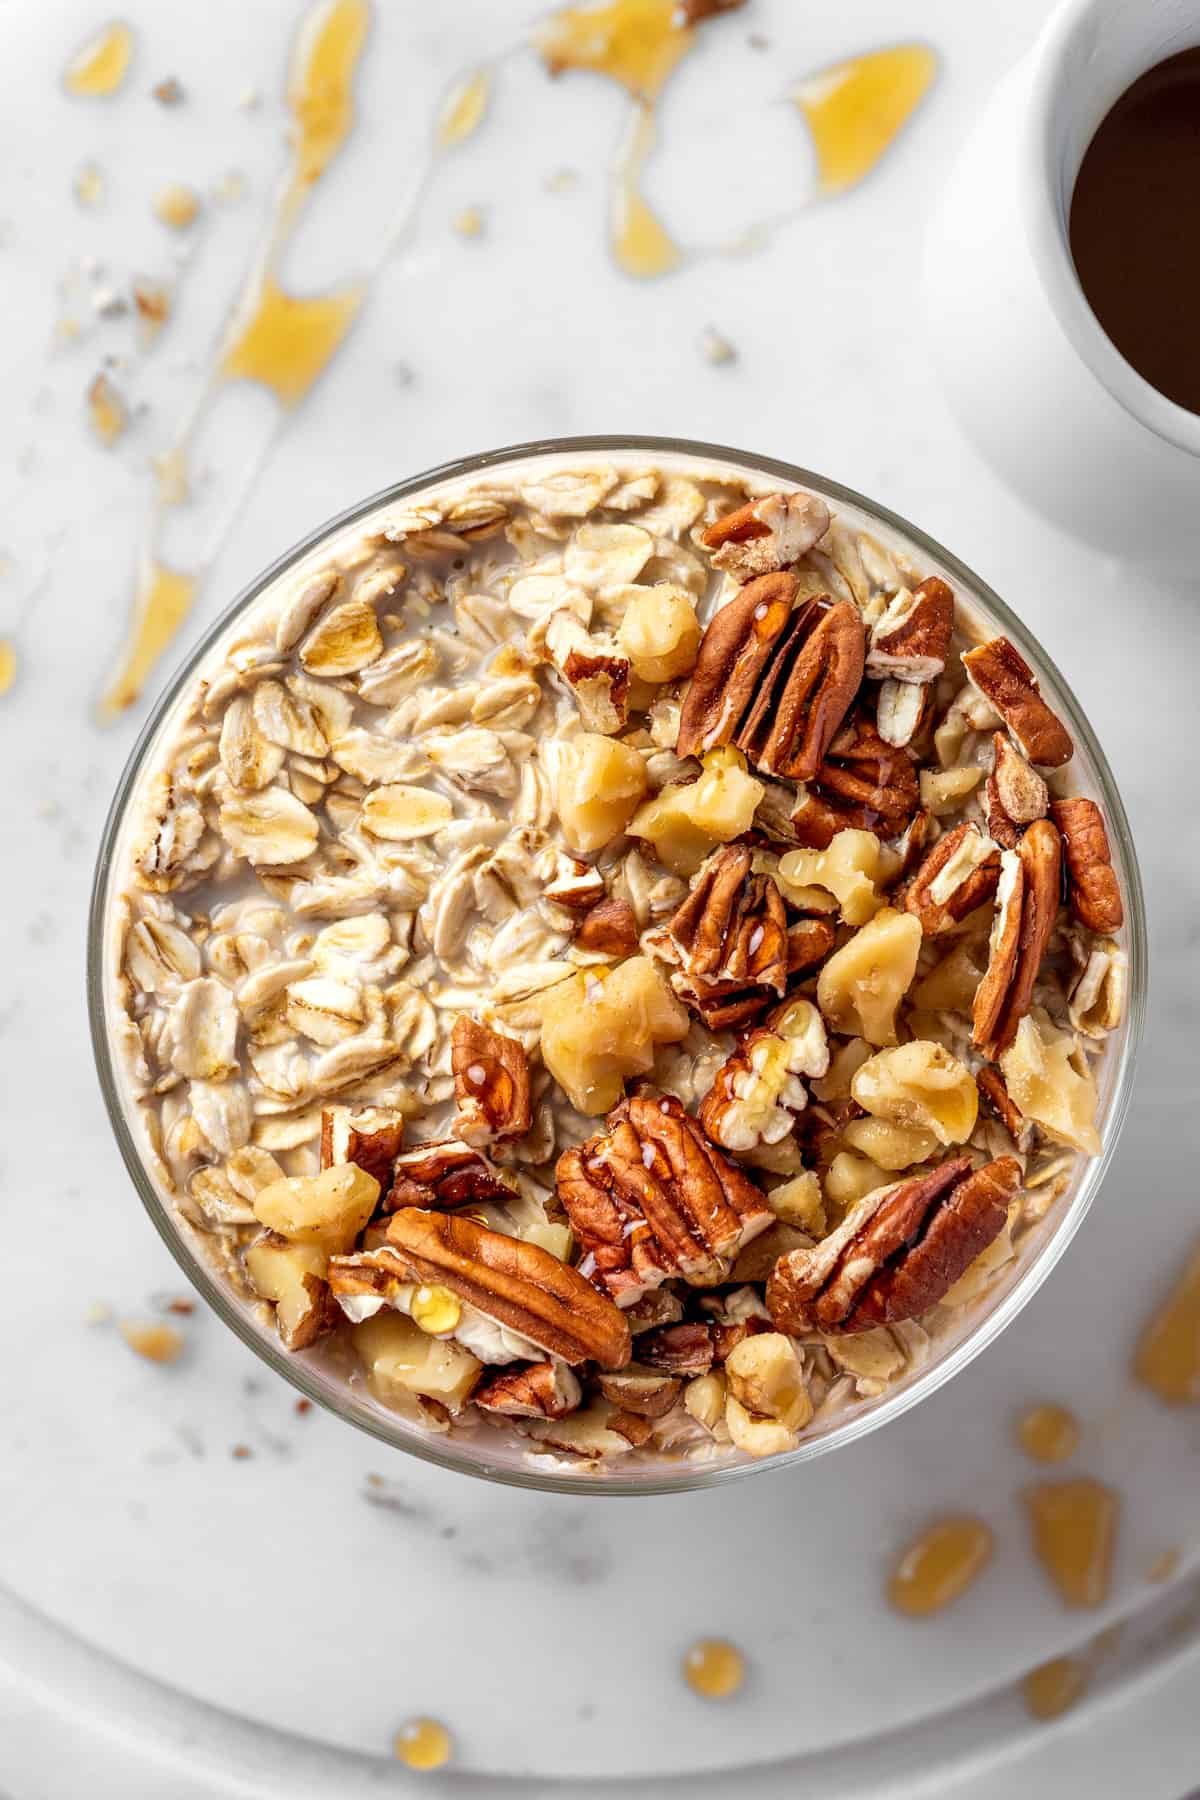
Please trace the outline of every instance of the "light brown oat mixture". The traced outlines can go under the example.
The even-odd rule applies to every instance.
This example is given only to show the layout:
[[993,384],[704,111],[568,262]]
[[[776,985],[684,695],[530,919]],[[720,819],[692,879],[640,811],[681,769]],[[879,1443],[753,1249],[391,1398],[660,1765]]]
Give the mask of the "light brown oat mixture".
[[1013,645],[979,641],[950,589],[808,493],[771,493],[738,473],[607,464],[511,470],[388,518],[386,528],[257,603],[216,651],[144,775],[119,903],[121,1048],[154,1177],[214,1262],[298,1354],[334,1359],[382,1405],[435,1432],[522,1434],[533,1458],[725,1460],[775,1454],[908,1375],[993,1283],[1099,1141],[1093,1064],[1123,1010],[1122,906],[1099,809],[1071,792],[1071,740]]

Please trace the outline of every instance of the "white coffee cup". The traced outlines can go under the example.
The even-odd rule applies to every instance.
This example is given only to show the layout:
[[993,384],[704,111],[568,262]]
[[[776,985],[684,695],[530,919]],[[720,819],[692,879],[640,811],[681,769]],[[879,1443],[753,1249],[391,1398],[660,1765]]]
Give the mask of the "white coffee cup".
[[1070,199],[1080,164],[1096,128],[1115,102],[1142,73],[1177,52],[1200,44],[1200,0],[1066,0],[1028,57],[1003,81],[972,134],[930,224],[925,268],[932,349],[957,419],[1000,475],[1050,518],[1100,547],[1159,568],[1200,567],[1200,417],[1163,396],[1127,363],[1099,325],[1080,287],[1067,242]]

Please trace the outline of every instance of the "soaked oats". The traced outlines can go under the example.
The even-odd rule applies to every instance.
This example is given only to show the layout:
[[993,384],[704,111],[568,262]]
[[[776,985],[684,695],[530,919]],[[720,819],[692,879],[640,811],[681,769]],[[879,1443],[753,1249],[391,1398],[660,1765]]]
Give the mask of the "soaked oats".
[[1014,645],[981,638],[958,596],[860,518],[731,470],[629,456],[572,466],[557,458],[507,466],[379,512],[308,556],[229,626],[154,742],[126,818],[112,915],[117,1038],[148,1169],[194,1244],[286,1349],[420,1431],[474,1438],[548,1469],[599,1468],[613,1459],[703,1466],[786,1452],[913,1379],[999,1293],[1099,1141],[1105,1036],[1119,1026],[1124,972],[1119,895],[1100,812],[1072,791],[1070,739]]

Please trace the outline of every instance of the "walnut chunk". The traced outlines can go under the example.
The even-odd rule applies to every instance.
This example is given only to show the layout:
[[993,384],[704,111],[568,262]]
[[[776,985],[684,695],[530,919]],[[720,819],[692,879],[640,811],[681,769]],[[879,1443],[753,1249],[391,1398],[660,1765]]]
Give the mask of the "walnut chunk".
[[777,880],[786,898],[797,907],[809,904],[809,889],[825,890],[837,899],[844,922],[856,927],[866,924],[885,904],[877,886],[881,878],[881,845],[878,836],[866,830],[847,829],[837,832],[824,849],[801,849],[789,852],[780,859]]
[[916,918],[886,907],[859,929],[852,938],[825,961],[818,979],[818,1004],[829,1028],[839,1034],[857,1036],[878,1047],[896,1043],[895,1012],[913,980],[922,939],[921,927]]
[[931,1135],[942,1145],[965,1142],[975,1127],[978,1108],[977,1088],[969,1070],[938,1043],[917,1040],[882,1050],[862,1065],[851,1081],[852,1097],[873,1117]]
[[659,860],[677,874],[692,875],[718,844],[726,843],[749,830],[765,787],[746,773],[744,758],[736,750],[718,749],[703,757],[703,773],[693,782],[669,784],[635,813],[628,825],[630,835],[648,840]]
[[689,674],[694,666],[702,634],[692,597],[684,588],[672,583],[661,583],[649,588],[635,590],[626,606],[617,630],[617,641],[638,679],[651,684],[661,684]]
[[601,849],[625,832],[648,788],[645,761],[635,749],[597,733],[581,732],[562,747],[557,772],[555,802],[568,847],[585,855]]
[[1098,1100],[1095,1080],[1077,1040],[1072,1034],[1059,1031],[1041,1008],[1035,1008],[1019,1023],[1012,1044],[1000,1054],[999,1062],[1009,1092],[1019,1112],[1039,1126],[1049,1137],[1089,1156],[1099,1155],[1102,1146],[1095,1122]]
[[285,1177],[263,1188],[253,1199],[255,1216],[270,1230],[293,1242],[315,1244],[332,1253],[349,1249],[370,1218],[380,1195],[380,1182],[355,1164],[348,1163],[327,1168],[314,1177]]
[[637,955],[611,969],[588,969],[549,989],[542,1000],[541,1053],[547,1069],[580,1112],[594,1116],[608,1111],[619,1099],[626,1079],[651,1070],[657,1044],[679,1042],[688,1033],[688,1016],[648,958]]

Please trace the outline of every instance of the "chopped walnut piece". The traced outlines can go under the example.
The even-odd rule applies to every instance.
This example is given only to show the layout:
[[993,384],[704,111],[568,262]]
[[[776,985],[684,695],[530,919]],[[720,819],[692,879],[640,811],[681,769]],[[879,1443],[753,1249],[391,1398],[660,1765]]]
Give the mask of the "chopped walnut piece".
[[1113,938],[1095,939],[1083,952],[1082,965],[1068,995],[1068,1015],[1074,1028],[1090,1038],[1101,1038],[1118,1027],[1124,1014],[1128,970],[1127,959]]
[[579,1270],[620,1304],[630,1305],[649,1289],[677,1275],[703,1285],[712,1283],[745,1243],[772,1223],[775,1217],[756,1185],[709,1141],[700,1126],[673,1097],[638,1095],[621,1103],[607,1119],[605,1130],[558,1158],[557,1194],[585,1251]]
[[985,812],[990,836],[1005,848],[1015,848],[1022,827],[1046,815],[1048,804],[1048,791],[1044,781],[1003,733],[993,735],[993,767],[986,784]]
[[541,1052],[546,1068],[579,1112],[598,1117],[617,1103],[628,1077],[650,1073],[658,1044],[679,1042],[688,1035],[689,1017],[649,958],[639,954],[608,970],[599,967],[583,969],[548,990],[541,1001]]
[[1061,851],[1058,831],[1048,820],[1032,822],[1014,850],[1002,852],[996,915],[989,943],[989,965],[975,993],[972,1042],[990,1058],[1013,1041],[1017,1026],[1028,1010],[1043,956],[1056,923],[1061,886]]
[[807,1103],[807,1091],[801,1076],[824,1076],[829,1066],[829,1050],[821,1014],[811,1002],[803,998],[786,1001],[772,1012],[764,1026],[754,1029],[721,1067],[699,1109],[699,1122],[711,1141],[732,1152],[744,1154],[762,1143],[776,1144],[792,1133],[796,1115]]
[[1001,849],[970,820],[945,833],[932,848],[902,892],[903,908],[917,917],[925,937],[938,936],[952,929],[995,893],[1000,873]]
[[451,1060],[457,1108],[454,1125],[456,1136],[471,1146],[520,1138],[530,1130],[531,1113],[528,1059],[522,1044],[463,1014],[455,1020],[451,1040]]
[[1118,930],[1124,922],[1123,907],[1102,814],[1098,806],[1090,799],[1081,796],[1052,802],[1049,809],[1051,817],[1062,835],[1067,869],[1068,902],[1072,913],[1085,927],[1100,934]]
[[294,1243],[269,1231],[246,1250],[244,1258],[247,1275],[257,1295],[274,1304],[276,1324],[281,1341],[290,1352],[304,1349],[333,1329],[341,1317],[326,1280],[328,1257],[318,1245]]
[[474,1390],[471,1397],[475,1404],[488,1412],[516,1417],[537,1417],[557,1419],[575,1411],[582,1402],[582,1392],[578,1378],[562,1360],[549,1360],[506,1369]]
[[679,11],[684,25],[688,27],[694,26],[709,18],[727,12],[738,10],[745,4],[747,0],[681,0]]
[[817,543],[829,528],[830,518],[829,508],[821,498],[798,491],[787,494],[777,493],[750,502],[706,527],[700,540],[712,553],[712,563],[742,583],[789,567]]
[[864,626],[851,602],[810,599],[792,611],[798,585],[793,575],[772,573],[748,584],[734,599],[716,613],[706,629],[682,711],[677,750],[682,757],[733,743],[759,771],[795,781],[814,778],[859,689],[865,653]]
[[630,663],[610,638],[592,635],[574,612],[564,609],[553,614],[545,632],[546,654],[575,696],[582,721],[588,730],[607,735],[620,731],[627,721],[630,674]]
[[1020,1111],[1053,1139],[1089,1156],[1099,1155],[1102,1145],[1095,1123],[1098,1096],[1095,1081],[1081,1047],[1072,1033],[1059,1031],[1041,1008],[1036,1008],[1020,1021],[1011,1045],[1000,1053],[1000,1065],[1009,1091]]
[[948,585],[937,577],[926,578],[915,590],[900,589],[872,628],[865,673],[875,679],[894,679],[907,684],[929,684],[944,670],[954,624],[954,596]]
[[916,918],[889,907],[877,913],[825,961],[818,978],[818,1004],[829,1028],[842,1035],[862,1037],[874,1046],[896,1043],[896,1011],[913,981],[922,940],[921,928]]
[[904,833],[920,803],[918,770],[905,750],[888,744],[867,719],[858,716],[848,721],[832,742],[823,761],[806,783],[790,820],[798,844],[825,850],[839,833],[848,829],[865,830],[884,840]]
[[964,1143],[975,1127],[978,1103],[976,1086],[968,1069],[939,1043],[914,1038],[906,1043],[878,1051],[855,1072],[850,1086],[854,1100],[873,1117],[932,1134],[941,1145]]
[[632,908],[626,900],[612,895],[600,900],[585,913],[575,934],[574,942],[579,947],[619,961],[637,954],[639,942],[637,920]]
[[565,858],[561,870],[543,891],[546,899],[571,911],[585,913],[605,898],[605,880],[598,870],[581,861]]
[[854,1205],[839,1226],[812,1249],[794,1251],[779,1261],[767,1285],[767,1305],[779,1329],[794,1334],[856,1332],[917,1317],[931,1309],[1006,1225],[1008,1204],[1020,1185],[1021,1169],[1015,1157],[1001,1157],[975,1171],[968,1156],[958,1156],[931,1171],[870,1193]]
[[341,1164],[354,1163],[375,1178],[385,1196],[391,1187],[394,1161],[403,1147],[404,1115],[392,1108],[370,1107],[357,1109],[344,1105],[335,1105],[322,1110],[320,1156],[322,1169]]
[[406,1208],[456,1208],[472,1204],[511,1200],[512,1191],[493,1170],[479,1150],[456,1138],[422,1143],[398,1154],[394,1160],[392,1187],[383,1197],[384,1207],[390,1211]]
[[964,671],[973,688],[998,712],[1023,755],[1033,764],[1059,768],[1073,756],[1073,743],[1064,726],[1042,697],[1037,679],[1009,639],[1000,636],[964,653],[962,660]]
[[550,1354],[574,1365],[592,1359],[605,1369],[623,1368],[630,1356],[629,1325],[614,1305],[577,1271],[537,1245],[490,1230],[463,1216],[404,1208],[388,1224],[388,1241],[417,1281],[443,1285],[495,1321],[524,1336]]
[[680,966],[672,981],[675,991],[712,1026],[718,1018],[723,1026],[752,1016],[787,988],[789,951],[786,912],[778,886],[768,874],[752,875],[752,854],[745,845],[732,845],[715,852],[700,872],[688,896],[675,913],[664,932],[656,935],[653,946]]

